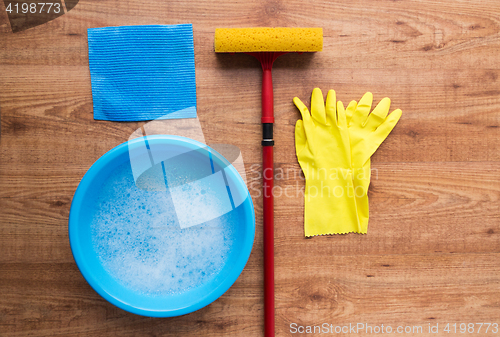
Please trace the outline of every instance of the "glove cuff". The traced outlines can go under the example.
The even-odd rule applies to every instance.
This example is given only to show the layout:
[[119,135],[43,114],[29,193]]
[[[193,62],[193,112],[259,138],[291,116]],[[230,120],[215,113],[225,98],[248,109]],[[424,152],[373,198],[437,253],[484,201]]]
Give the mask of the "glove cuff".
[[320,179],[320,175],[306,180],[305,201],[305,235],[309,236],[331,234],[342,234],[352,232],[363,233],[358,217],[356,203],[356,197],[354,191],[354,184],[352,171],[349,169],[339,169],[338,172],[333,172],[324,179]]

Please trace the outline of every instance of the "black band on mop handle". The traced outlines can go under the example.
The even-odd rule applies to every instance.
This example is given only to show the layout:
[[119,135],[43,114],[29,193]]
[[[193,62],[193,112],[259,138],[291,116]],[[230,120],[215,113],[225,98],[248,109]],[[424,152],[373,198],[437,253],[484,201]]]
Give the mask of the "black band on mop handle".
[[274,146],[273,133],[273,123],[264,123],[262,124],[263,128],[263,135],[262,146]]

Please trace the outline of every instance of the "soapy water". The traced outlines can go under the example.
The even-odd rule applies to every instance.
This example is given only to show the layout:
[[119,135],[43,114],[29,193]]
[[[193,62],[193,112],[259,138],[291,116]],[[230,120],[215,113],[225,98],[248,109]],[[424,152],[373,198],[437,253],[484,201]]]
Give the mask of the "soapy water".
[[[175,208],[170,191],[146,191],[136,186],[129,161],[116,169],[102,185],[96,204],[91,227],[93,246],[105,270],[120,283],[131,290],[150,295],[161,295],[181,293],[204,283],[217,274],[225,264],[233,244],[233,224],[236,223],[235,212],[230,212],[212,220],[195,226],[181,229],[176,212],[196,213],[204,211],[200,209],[192,209],[190,200],[176,200]],[[195,183],[189,185],[194,199],[205,193],[203,186]],[[218,206],[210,204],[211,211]]]

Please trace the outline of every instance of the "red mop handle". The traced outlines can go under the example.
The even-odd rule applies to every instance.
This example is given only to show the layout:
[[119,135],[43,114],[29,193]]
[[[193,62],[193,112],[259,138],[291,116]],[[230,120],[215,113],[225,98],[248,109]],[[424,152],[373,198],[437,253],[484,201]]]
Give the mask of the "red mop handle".
[[273,147],[274,143],[273,136],[273,124],[274,120],[273,111],[273,94],[271,69],[263,69],[262,97],[263,149],[263,227],[264,261],[264,303],[265,325],[265,337],[274,337],[275,331],[274,270],[274,213],[273,190],[274,177],[273,156]]

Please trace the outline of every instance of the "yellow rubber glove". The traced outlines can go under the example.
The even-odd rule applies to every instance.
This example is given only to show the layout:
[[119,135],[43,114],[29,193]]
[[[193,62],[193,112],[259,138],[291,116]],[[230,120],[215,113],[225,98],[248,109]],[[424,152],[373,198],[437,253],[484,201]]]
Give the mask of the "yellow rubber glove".
[[387,137],[399,120],[402,114],[400,109],[395,110],[388,116],[391,102],[389,98],[382,99],[374,110],[370,113],[373,99],[373,95],[368,91],[357,104],[356,101],[351,101],[346,110],[346,117],[348,126],[352,158],[352,162],[354,185],[354,190],[356,198],[357,211],[361,229],[359,233],[367,233],[369,214],[369,205],[367,193],[370,182],[371,167],[370,158],[380,145]]
[[329,90],[325,106],[321,89],[314,88],[311,99],[311,114],[303,103],[296,96],[293,101],[301,113],[303,119],[297,121],[295,129],[296,151],[298,160],[306,178],[304,221],[305,236],[309,236],[329,234],[339,234],[362,231],[358,219],[351,164],[351,153],[347,123],[345,111],[340,101],[337,106],[335,90]]

